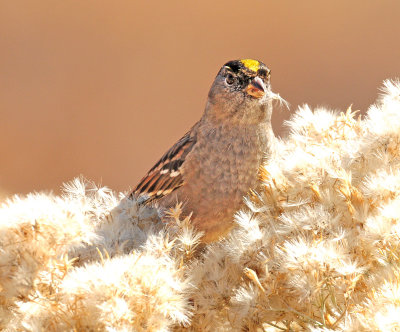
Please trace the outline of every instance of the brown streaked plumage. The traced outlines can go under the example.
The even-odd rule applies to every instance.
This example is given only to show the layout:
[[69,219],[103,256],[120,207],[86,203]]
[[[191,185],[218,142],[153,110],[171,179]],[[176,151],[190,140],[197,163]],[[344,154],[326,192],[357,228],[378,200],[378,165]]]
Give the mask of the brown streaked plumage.
[[275,138],[272,129],[270,120],[272,111],[271,101],[269,97],[270,85],[270,71],[264,64],[256,60],[245,59],[230,61],[223,66],[216,77],[209,93],[205,111],[199,122],[173,146],[162,157],[141,181],[131,195],[139,196],[144,204],[155,201],[165,208],[173,206],[179,201],[183,201],[183,212],[187,215],[192,213],[192,223],[205,234],[202,241],[208,242],[216,240],[227,233],[233,225],[233,214],[243,206],[243,196],[257,184],[258,170],[265,157],[271,150]]
[[148,196],[146,203],[156,200],[172,192],[183,185],[183,178],[181,172],[181,167],[184,162],[187,155],[191,150],[196,141],[195,136],[191,135],[191,132],[187,132],[172,148],[170,148],[139,183],[134,191],[135,194],[145,195]]

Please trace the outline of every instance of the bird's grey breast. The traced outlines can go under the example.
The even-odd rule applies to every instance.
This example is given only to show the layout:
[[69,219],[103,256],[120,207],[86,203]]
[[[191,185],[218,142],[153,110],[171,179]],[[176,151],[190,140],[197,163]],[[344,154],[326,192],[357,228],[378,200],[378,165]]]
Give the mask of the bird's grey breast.
[[228,211],[238,208],[248,190],[256,185],[258,174],[258,169],[266,152],[267,142],[266,127],[261,125],[251,127],[239,128],[223,127],[203,128],[197,135],[204,135],[189,154],[183,170],[183,174],[186,183],[183,187],[179,198],[184,200],[185,195],[196,198],[196,202],[188,203],[195,213],[197,209],[224,209]]

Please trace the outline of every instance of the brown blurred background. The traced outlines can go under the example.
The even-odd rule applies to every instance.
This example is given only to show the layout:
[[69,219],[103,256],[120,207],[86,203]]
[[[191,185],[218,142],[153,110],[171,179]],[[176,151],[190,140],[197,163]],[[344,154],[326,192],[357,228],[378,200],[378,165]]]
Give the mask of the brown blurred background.
[[[209,87],[221,65],[228,60],[239,58],[258,58],[272,69],[272,87],[291,103],[292,112],[300,104],[322,105],[343,110],[352,103],[354,109],[365,110],[376,98],[383,79],[400,76],[400,0],[282,1],[256,0],[249,1],[215,0],[122,1],[80,0],[10,0],[0,2],[0,148],[2,160],[0,164],[0,188],[9,193],[48,189],[57,191],[61,184],[80,174],[94,181],[118,190],[126,190],[133,187],[164,151],[189,129],[202,113]],[[274,131],[283,135],[282,120],[291,116],[288,111],[274,113]]]

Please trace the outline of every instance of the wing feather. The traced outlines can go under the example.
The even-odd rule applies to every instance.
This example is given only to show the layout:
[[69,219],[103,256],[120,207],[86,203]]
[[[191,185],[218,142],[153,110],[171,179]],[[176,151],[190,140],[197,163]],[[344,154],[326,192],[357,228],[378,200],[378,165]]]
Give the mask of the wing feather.
[[177,143],[171,147],[151,169],[143,179],[139,183],[131,195],[139,196],[145,198],[142,203],[146,204],[152,201],[157,200],[166,195],[172,192],[184,184],[184,181],[181,170],[186,157],[193,147],[196,142],[196,138],[192,135],[192,131],[188,131]]

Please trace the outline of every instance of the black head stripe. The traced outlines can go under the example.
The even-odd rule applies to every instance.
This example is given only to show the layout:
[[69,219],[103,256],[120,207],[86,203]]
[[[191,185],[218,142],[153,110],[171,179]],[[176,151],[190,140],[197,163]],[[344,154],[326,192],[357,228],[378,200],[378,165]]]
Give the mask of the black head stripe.
[[230,68],[231,68],[234,73],[238,73],[243,67],[243,65],[239,62],[241,61],[235,60],[227,62],[224,66],[226,66]]

